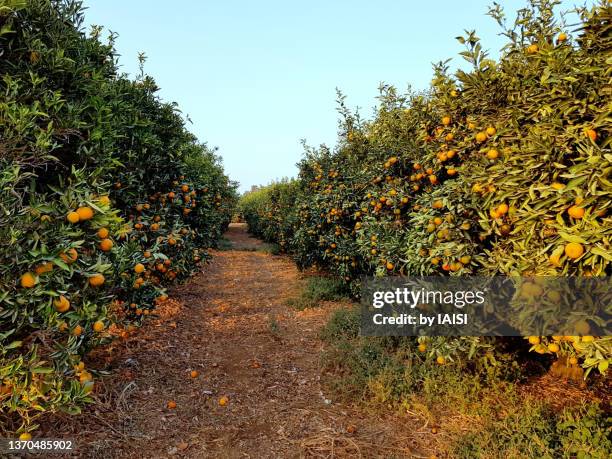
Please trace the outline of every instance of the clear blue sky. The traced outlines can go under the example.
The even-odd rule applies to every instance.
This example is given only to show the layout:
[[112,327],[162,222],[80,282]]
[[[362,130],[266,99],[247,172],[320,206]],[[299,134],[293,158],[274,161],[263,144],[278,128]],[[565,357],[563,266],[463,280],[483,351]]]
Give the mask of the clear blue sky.
[[[454,38],[466,29],[476,29],[484,47],[496,55],[503,42],[494,20],[485,15],[491,0],[436,0],[312,0],[300,3],[284,0],[202,0],[176,0],[171,2],[155,0],[85,0],[87,25],[96,24],[118,33],[117,47],[123,71],[134,75],[138,70],[137,53],[143,51],[148,57],[145,71],[156,79],[165,100],[176,101],[193,123],[189,128],[203,141],[218,148],[229,176],[240,182],[242,190],[286,176],[296,176],[296,165],[302,154],[300,139],[305,138],[310,145],[335,144],[337,127],[335,87],[347,94],[350,107],[360,106],[363,115],[371,115],[379,84],[384,81],[404,90],[409,83],[415,89],[426,89],[432,74],[431,63],[451,57],[456,66],[462,61],[456,55],[463,48]],[[526,0],[501,0],[509,16],[525,5]],[[565,7],[579,2],[564,0]]]

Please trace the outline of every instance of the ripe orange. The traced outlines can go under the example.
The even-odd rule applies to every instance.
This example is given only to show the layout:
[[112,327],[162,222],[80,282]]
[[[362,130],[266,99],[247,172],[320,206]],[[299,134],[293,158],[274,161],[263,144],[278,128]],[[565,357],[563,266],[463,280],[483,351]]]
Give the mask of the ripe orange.
[[97,236],[101,239],[105,239],[107,238],[109,234],[109,230],[106,228],[100,228],[97,232]]
[[151,256],[151,252],[149,251],[145,251],[143,254],[144,258],[150,258]]
[[584,208],[579,207],[575,205],[574,205],[569,208],[567,212],[568,212],[569,216],[575,219],[581,219],[584,215],[585,211]]
[[219,400],[218,402],[220,406],[226,406],[228,404],[229,400],[230,399],[226,396],[222,396]]
[[145,271],[145,268],[143,264],[139,263],[137,263],[134,267],[134,271],[139,274]]
[[81,326],[80,325],[76,325],[73,329],[72,331],[72,335],[75,336],[79,336],[82,334],[83,330]]
[[533,345],[536,345],[540,343],[540,337],[536,336],[529,336],[528,338],[528,342]]
[[26,288],[30,288],[34,287],[37,283],[37,279],[35,275],[30,272],[27,272],[22,275],[20,279],[20,283],[21,287]]
[[80,221],[80,217],[78,213],[73,211],[68,213],[66,219],[67,217],[68,222],[75,224],[79,222]]
[[481,143],[487,140],[487,134],[484,132],[478,132],[475,137],[476,141]]
[[494,149],[492,149],[487,152],[487,157],[490,159],[495,159],[499,157],[499,154],[498,150]]
[[45,273],[50,272],[53,270],[53,263],[49,262],[45,262],[35,268],[35,272],[37,275],[41,275]]
[[427,348],[426,344],[422,343],[418,345],[418,350],[421,352],[425,352]]
[[593,129],[588,129],[585,131],[585,135],[591,139],[592,141],[596,141],[598,136],[597,131]]
[[57,312],[63,313],[64,312],[68,311],[70,307],[70,303],[68,299],[64,296],[60,294],[60,297],[54,300],[54,306]]
[[501,215],[505,215],[508,211],[509,210],[509,206],[505,203],[501,203],[497,208],[497,213]]
[[390,262],[387,262],[386,265],[387,270],[393,270],[394,268],[394,264]]
[[566,245],[564,250],[567,257],[571,259],[577,259],[584,254],[584,248],[581,243],[572,242],[570,243]]
[[176,240],[173,238],[169,238],[168,240],[168,244],[170,245],[174,245],[176,244]]
[[23,433],[19,435],[19,441],[29,441],[32,439],[32,435],[30,433],[26,432]]
[[551,352],[555,353],[559,352],[560,348],[558,344],[554,343],[550,343],[549,345],[548,343],[548,350]]
[[187,185],[182,185],[181,190],[185,193],[189,191],[189,186]]
[[94,321],[93,327],[92,327],[95,332],[100,332],[104,330],[105,329],[105,325],[103,321],[99,320],[95,322]]
[[562,32],[562,33],[559,34],[558,38],[558,42],[561,43],[567,40],[567,34]]
[[84,207],[79,207],[76,211],[79,217],[80,221],[84,221],[89,220],[94,217],[94,213],[93,209],[87,206],[82,206]]
[[93,287],[98,287],[103,285],[105,281],[105,279],[104,275],[97,273],[99,274],[94,274],[93,276],[89,277],[89,284]]
[[446,361],[445,357],[441,356],[439,356],[436,358],[436,362],[440,365],[444,365],[446,362]]
[[492,136],[496,134],[496,128],[491,126],[486,129],[486,133],[488,136]]
[[539,50],[539,48],[537,44],[532,44],[527,48],[527,52],[530,54],[534,54],[538,52]]
[[175,409],[176,407],[177,406],[175,401],[171,400],[167,402],[167,408],[170,409]]
[[157,223],[153,223],[150,228],[152,231],[156,231],[159,230],[160,225]]
[[111,239],[102,239],[104,240],[100,241],[99,246],[100,250],[106,252],[110,251],[113,247],[114,245]]
[[63,252],[59,254],[60,257],[65,263],[70,264],[75,262],[78,258],[78,254],[75,248],[71,248],[65,253]]
[[190,373],[190,377],[193,378],[197,378],[199,376],[199,372],[195,370],[192,370]]

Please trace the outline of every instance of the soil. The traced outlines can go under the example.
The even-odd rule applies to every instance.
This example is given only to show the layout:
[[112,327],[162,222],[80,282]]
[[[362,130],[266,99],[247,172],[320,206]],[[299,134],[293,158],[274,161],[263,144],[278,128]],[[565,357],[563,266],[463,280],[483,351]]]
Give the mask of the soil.
[[[229,250],[213,251],[212,261],[204,267],[201,273],[174,290],[155,318],[130,336],[96,352],[90,365],[94,368],[102,362],[110,374],[97,379],[96,401],[79,416],[58,415],[44,424],[41,433],[47,438],[74,438],[78,446],[78,455],[90,458],[141,458],[184,457],[188,458],[399,457],[430,457],[417,447],[423,440],[422,433],[429,429],[401,419],[365,413],[356,408],[337,403],[324,393],[320,381],[320,357],[323,344],[318,337],[321,328],[338,303],[326,303],[320,307],[298,311],[286,305],[286,300],[297,295],[304,279],[290,258],[262,251],[262,242],[250,237],[244,224],[231,224],[226,236],[231,245]],[[168,401],[176,402],[176,409],[167,408]],[[194,378],[189,374],[193,369],[200,373]],[[225,397],[228,403],[221,407],[220,400]]]

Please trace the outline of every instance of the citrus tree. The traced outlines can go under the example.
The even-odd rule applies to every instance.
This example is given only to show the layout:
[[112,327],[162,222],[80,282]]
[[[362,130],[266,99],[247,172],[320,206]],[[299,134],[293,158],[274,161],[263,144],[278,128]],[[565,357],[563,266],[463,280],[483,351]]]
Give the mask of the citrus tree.
[[[488,56],[474,31],[457,38],[466,48],[460,54],[469,67],[450,73],[447,61],[435,65],[431,87],[424,93],[399,94],[392,86],[382,86],[375,118],[366,121],[346,108],[343,95],[339,94],[340,136],[336,150],[308,148],[299,166],[299,195],[286,216],[261,214],[256,225],[260,234],[276,220],[295,221],[290,246],[300,267],[317,266],[344,279],[358,295],[360,276],[428,275],[609,276],[611,272],[611,208],[610,93],[611,9],[607,0],[576,11],[581,20],[580,28],[570,31],[553,11],[558,1],[532,1],[518,12],[515,22],[508,26],[502,8],[496,4],[489,12],[508,40],[497,61]],[[571,317],[581,336],[527,337],[532,351],[557,355],[580,375],[596,368],[605,373],[612,355],[610,338],[591,336],[599,319],[580,312]],[[489,341],[441,338],[420,343],[442,363],[488,351]],[[554,293],[541,292],[540,302],[555,302]]]
[[96,27],[89,36],[82,31],[82,3],[69,0],[0,0],[0,120],[0,247],[0,425],[3,430],[19,430],[27,439],[28,431],[37,428],[34,419],[42,413],[59,410],[76,413],[81,405],[92,400],[96,372],[86,367],[84,356],[96,345],[124,335],[167,298],[165,287],[194,273],[229,222],[237,196],[235,184],[228,179],[215,152],[189,134],[175,106],[159,100],[154,80],[143,74],[133,81],[118,72],[112,37],[104,44]]

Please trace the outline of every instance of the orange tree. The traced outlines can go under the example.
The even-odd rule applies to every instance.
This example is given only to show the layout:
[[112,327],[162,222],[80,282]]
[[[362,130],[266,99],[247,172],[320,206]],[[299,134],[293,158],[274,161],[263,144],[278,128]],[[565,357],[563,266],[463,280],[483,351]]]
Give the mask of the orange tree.
[[266,241],[278,243],[280,250],[284,252],[290,249],[289,244],[293,235],[296,218],[293,210],[296,204],[296,199],[298,188],[298,182],[285,180],[268,185],[246,193],[239,201],[238,210],[243,217],[252,233]]
[[94,346],[115,336],[122,336],[166,298],[165,287],[194,273],[229,222],[236,199],[236,187],[225,175],[218,156],[186,130],[175,106],[158,100],[156,83],[144,74],[134,81],[118,73],[113,44],[99,41],[100,28],[87,37],[81,30],[82,12],[80,1],[0,0],[0,90],[0,256],[0,429],[26,431],[36,428],[33,418],[48,411],[78,412],[81,404],[92,400],[95,371],[85,367],[83,357]]
[[[461,54],[471,67],[451,75],[445,62],[434,66],[435,76],[427,94],[398,94],[393,87],[383,86],[375,118],[366,122],[346,108],[340,94],[341,131],[337,150],[308,149],[299,166],[299,192],[291,217],[276,217],[295,221],[291,246],[299,266],[316,265],[345,279],[357,294],[360,275],[451,275],[595,276],[610,275],[611,261],[610,105],[610,30],[611,10],[607,2],[577,10],[582,22],[574,37],[556,19],[553,1],[533,1],[518,13],[514,26],[506,26],[502,9],[498,5],[489,11],[508,40],[498,61],[488,57],[474,31],[457,39],[467,47]],[[560,355],[575,369],[579,358],[584,369],[605,372],[612,356],[611,338],[590,336],[593,318],[577,313],[573,318],[575,327],[584,336],[529,337],[532,351]],[[460,357],[476,347],[489,348],[487,340],[437,338],[421,343],[424,350],[444,363]],[[554,302],[554,296],[542,295],[542,302]],[[265,222],[258,221],[259,231],[265,231]]]

